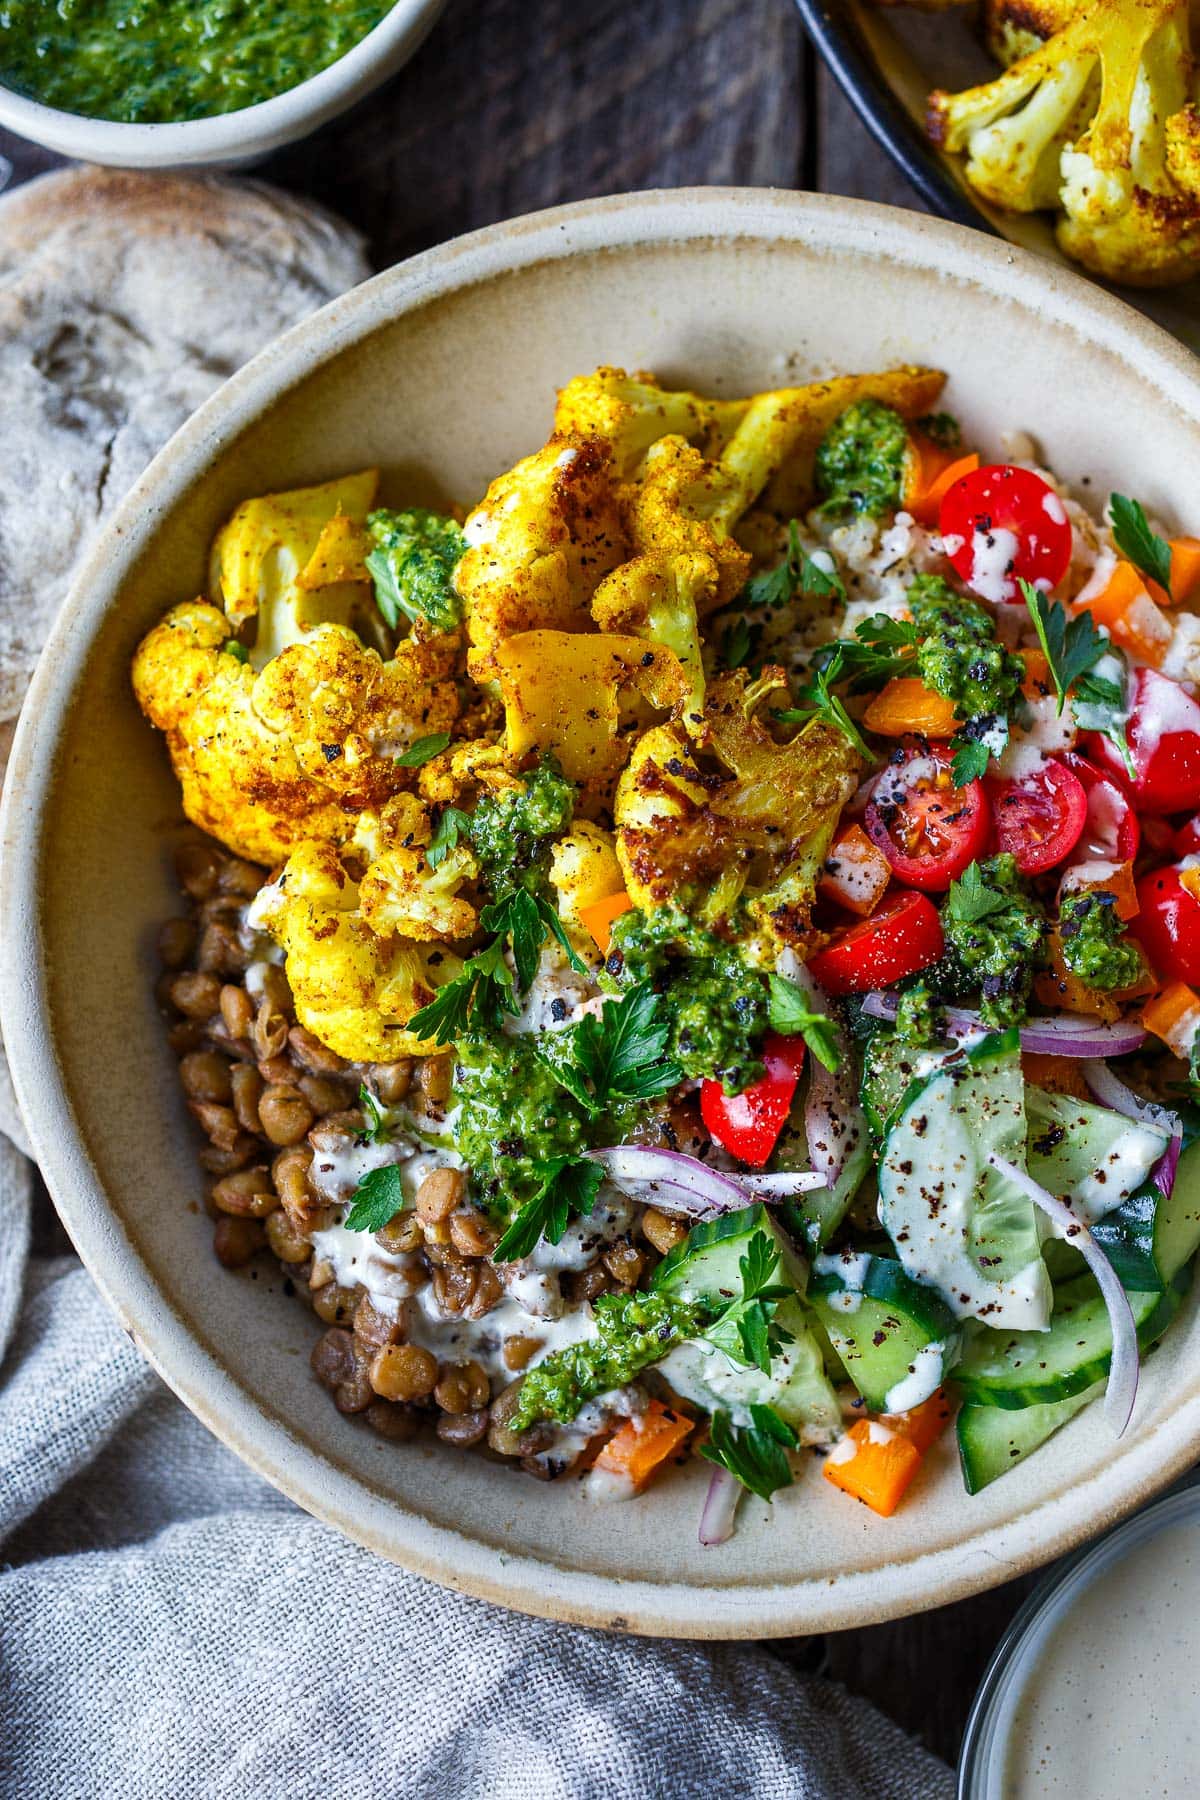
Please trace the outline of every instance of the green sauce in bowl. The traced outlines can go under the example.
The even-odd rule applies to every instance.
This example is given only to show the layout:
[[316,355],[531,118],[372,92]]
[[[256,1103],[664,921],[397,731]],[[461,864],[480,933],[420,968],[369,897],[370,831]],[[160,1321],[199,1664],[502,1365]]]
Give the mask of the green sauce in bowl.
[[172,123],[237,111],[282,93],[337,61],[390,12],[393,0],[0,0],[0,82],[36,101],[74,114],[129,123]]

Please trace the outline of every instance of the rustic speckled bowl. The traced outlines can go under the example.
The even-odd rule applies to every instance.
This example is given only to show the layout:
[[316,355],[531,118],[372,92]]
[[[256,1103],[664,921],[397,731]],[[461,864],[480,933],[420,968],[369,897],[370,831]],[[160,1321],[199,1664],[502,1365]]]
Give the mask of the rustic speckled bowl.
[[137,639],[170,603],[200,590],[212,531],[240,498],[379,461],[391,500],[475,499],[493,474],[545,438],[556,384],[603,361],[653,369],[667,380],[727,394],[904,360],[935,362],[952,372],[947,401],[986,450],[1013,426],[1035,431],[1052,466],[1104,498],[1112,485],[1141,496],[1154,512],[1195,529],[1200,448],[1200,365],[1157,328],[1066,271],[977,234],[894,210],[782,192],[698,190],[595,201],[492,228],[415,259],[337,301],[262,354],[218,393],[163,451],[130,496],[68,599],[30,695],[15,747],[4,818],[3,1029],[23,1106],[50,1187],[79,1251],[127,1328],[176,1393],[234,1450],[305,1507],[372,1549],[436,1580],[525,1610],[589,1624],[693,1637],[760,1637],[870,1623],[972,1594],[1051,1558],[1149,1497],[1200,1452],[1200,1323],[1191,1304],[1147,1367],[1132,1429],[1118,1445],[1094,1408],[983,1496],[967,1498],[948,1441],[896,1517],[885,1522],[832,1490],[813,1461],[772,1510],[750,1499],[730,1544],[704,1552],[695,1537],[706,1469],[677,1470],[640,1503],[593,1508],[572,1481],[550,1486],[435,1444],[391,1446],[337,1413],[308,1373],[313,1319],[269,1282],[224,1275],[213,1261],[193,1138],[153,999],[155,926],[176,907],[168,865],[180,809],[162,745],[132,703],[127,668]]

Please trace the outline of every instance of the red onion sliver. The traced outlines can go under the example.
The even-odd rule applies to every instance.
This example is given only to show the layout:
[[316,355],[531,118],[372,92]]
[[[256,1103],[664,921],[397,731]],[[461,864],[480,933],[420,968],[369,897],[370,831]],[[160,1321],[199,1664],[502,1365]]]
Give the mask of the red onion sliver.
[[1105,1400],[1105,1411],[1119,1438],[1123,1435],[1133,1411],[1138,1385],[1139,1359],[1136,1329],[1127,1296],[1110,1262],[1086,1225],[1059,1199],[1034,1180],[1026,1170],[991,1151],[986,1160],[1068,1235],[1066,1240],[1083,1256],[1098,1285],[1110,1319],[1113,1343]]
[[712,1169],[698,1159],[684,1153],[631,1146],[620,1146],[587,1151],[587,1157],[600,1163],[613,1183],[631,1198],[665,1211],[700,1219],[743,1208],[749,1203],[746,1190],[729,1174]]
[[1081,1072],[1087,1085],[1102,1105],[1162,1133],[1169,1138],[1182,1134],[1182,1123],[1177,1113],[1134,1093],[1101,1060],[1089,1060],[1082,1065]]
[[795,1194],[812,1190],[825,1185],[823,1176],[814,1170],[763,1174],[755,1173],[739,1173],[736,1180],[750,1195],[766,1199],[774,1197],[787,1198]]
[[757,1196],[786,1197],[822,1185],[821,1177],[809,1171],[763,1175],[747,1173],[731,1174],[711,1168],[700,1159],[678,1152],[631,1146],[620,1146],[587,1151],[588,1158],[602,1164],[610,1180],[629,1197],[667,1212],[703,1219],[747,1207]]
[[1152,1172],[1151,1178],[1164,1198],[1169,1199],[1172,1193],[1179,1164],[1182,1147],[1182,1131],[1172,1136],[1165,1153]]
[[711,1477],[699,1524],[699,1541],[702,1547],[716,1547],[727,1541],[733,1535],[735,1515],[741,1494],[741,1486],[728,1469],[716,1468]]
[[[1129,1054],[1141,1048],[1147,1039],[1145,1029],[1135,1023],[1120,1022],[1105,1024],[1076,1015],[1060,1014],[1031,1020],[1019,1029],[1021,1048],[1028,1051],[1067,1057],[1098,1057]],[[947,1008],[945,1014],[948,1034],[955,1039],[965,1039],[984,1034],[987,1030],[978,1014],[958,1008]],[[864,1000],[863,1009],[869,1016],[892,1022],[898,1010],[898,997],[890,993],[872,993]]]

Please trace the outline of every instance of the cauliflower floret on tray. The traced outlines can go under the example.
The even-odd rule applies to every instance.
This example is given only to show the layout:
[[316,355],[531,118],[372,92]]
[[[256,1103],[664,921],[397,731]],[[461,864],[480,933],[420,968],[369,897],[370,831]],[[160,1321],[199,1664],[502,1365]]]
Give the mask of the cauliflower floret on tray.
[[[1200,268],[1200,119],[1188,0],[1086,0],[1069,11],[1055,5],[1024,14],[1023,33],[1036,26],[1052,32],[1043,43],[1037,38],[997,79],[954,95],[936,90],[929,99],[928,130],[933,141],[949,151],[966,153],[965,177],[985,200],[1012,211],[1058,210],[1057,238],[1065,253],[1101,275],[1140,286],[1181,281]],[[991,20],[991,40],[1003,59],[1014,43],[1027,44],[1011,7]]]

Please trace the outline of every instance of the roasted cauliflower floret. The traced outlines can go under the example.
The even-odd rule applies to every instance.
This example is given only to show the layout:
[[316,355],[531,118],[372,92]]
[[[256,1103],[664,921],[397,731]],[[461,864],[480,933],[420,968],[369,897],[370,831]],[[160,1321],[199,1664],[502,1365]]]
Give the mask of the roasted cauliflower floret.
[[301,641],[318,624],[333,622],[373,630],[377,627],[370,576],[364,561],[370,546],[364,526],[378,489],[379,471],[371,469],[319,485],[250,499],[239,506],[214,539],[209,582],[211,600],[223,606],[235,635],[250,619],[256,619],[256,635],[249,659],[258,669],[288,645]]
[[[433,1048],[406,1029],[409,1018],[433,999],[437,988],[459,973],[461,960],[439,944],[413,941],[390,926],[374,928],[366,915],[360,884],[353,875],[354,857],[330,844],[305,841],[294,848],[276,882],[261,890],[251,909],[250,923],[273,938],[284,950],[286,970],[300,1023],[338,1054],[352,1061],[387,1061]],[[375,883],[370,897],[382,908],[386,876]],[[362,887],[372,882],[374,864],[363,878]]]
[[418,796],[405,792],[388,801],[380,814],[363,814],[353,841],[370,859],[360,884],[359,904],[364,921],[381,937],[395,932],[420,942],[471,938],[478,926],[477,908],[459,889],[475,880],[479,868],[469,847],[458,843],[444,848],[433,863],[427,854],[434,828],[428,810]]
[[469,516],[463,529],[469,547],[456,567],[455,584],[465,606],[472,675],[481,681],[492,678],[494,648],[515,633],[543,628],[574,630],[587,629],[590,597],[601,578],[628,555],[606,443],[597,439],[567,441],[557,437],[492,482],[481,504]]
[[603,366],[586,376],[576,377],[560,391],[555,416],[555,434],[568,439],[602,438],[608,443],[617,475],[622,479],[631,476],[652,444],[662,437],[672,435],[718,447],[736,427],[747,408],[746,400],[718,401],[689,392],[666,390],[648,373],[627,374],[623,369]]
[[592,601],[592,615],[603,632],[633,634],[674,651],[688,680],[682,720],[691,730],[702,724],[705,687],[698,613],[708,610],[709,597],[716,589],[719,574],[713,557],[684,553],[672,556],[643,555],[619,566],[598,587]]
[[1151,286],[1184,279],[1200,266],[1200,125],[1190,105],[1197,95],[1187,0],[1087,0],[1049,38],[992,82],[956,95],[937,92],[930,96],[929,135],[946,149],[967,153],[966,177],[983,197],[1012,211],[1059,207],[1058,240],[1065,253],[1113,280]]
[[548,878],[555,891],[559,914],[577,952],[586,958],[595,958],[595,940],[582,919],[581,910],[622,891],[624,878],[612,835],[593,823],[578,819],[553,847]]
[[655,711],[681,714],[692,687],[674,651],[634,637],[603,633],[584,634],[541,630],[513,636],[497,648],[495,662],[506,715],[506,746],[515,764],[535,755],[553,756],[566,779],[578,785],[592,803],[605,803],[629,750],[629,729]]
[[229,622],[216,608],[198,602],[177,606],[142,640],[133,663],[133,687],[144,714],[165,734],[188,818],[239,854],[270,865],[281,860],[300,838],[317,837],[337,844],[351,837],[359,812],[381,808],[392,795],[414,784],[414,772],[398,766],[394,754],[420,735],[450,728],[458,714],[458,691],[451,677],[454,640],[406,641],[386,664],[343,626],[324,624],[283,651],[259,673],[229,648]]
[[744,670],[720,677],[709,689],[710,755],[701,754],[675,725],[657,727],[641,737],[618,784],[615,802],[616,848],[631,899],[643,910],[672,902],[696,910],[709,925],[722,920],[740,900],[762,932],[778,943],[803,944],[820,866],[842,807],[853,794],[859,763],[842,734],[819,721],[807,725],[786,744],[775,741],[755,710],[784,677],[777,669],[748,687]]
[[[945,378],[939,371],[913,366],[874,374],[844,377],[753,396],[717,458],[711,461],[682,437],[664,437],[655,443],[644,458],[639,475],[625,490],[629,535],[635,551],[660,557],[704,557],[716,564],[717,582],[696,595],[700,616],[727,606],[746,583],[752,557],[738,537],[753,513],[764,510],[778,522],[799,514],[813,502],[813,461],[820,442],[837,417],[854,403],[871,398],[892,407],[910,420],[929,411],[939,397]],[[761,542],[763,531],[752,531],[753,542]]]

